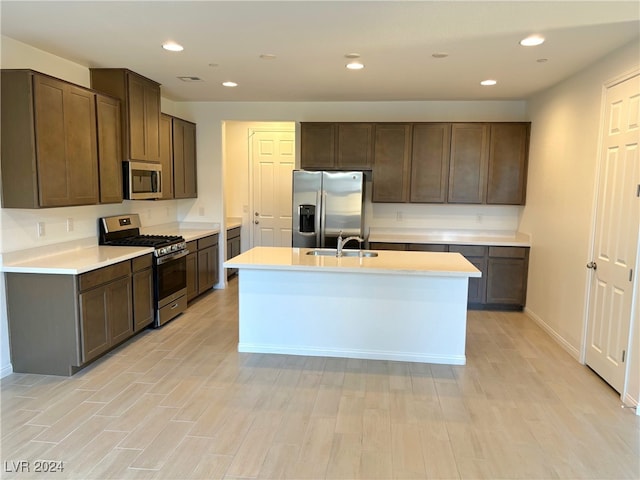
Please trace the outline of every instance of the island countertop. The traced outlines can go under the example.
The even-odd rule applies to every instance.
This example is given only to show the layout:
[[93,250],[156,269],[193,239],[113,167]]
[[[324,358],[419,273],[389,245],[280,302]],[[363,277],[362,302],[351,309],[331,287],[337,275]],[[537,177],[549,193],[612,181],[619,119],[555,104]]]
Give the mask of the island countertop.
[[[459,253],[395,251],[376,251],[378,257],[345,257],[306,255],[313,249],[305,248],[271,247],[256,247],[225,262],[224,267],[243,269],[265,270],[313,271],[320,272],[342,272],[372,274],[435,276],[458,277],[480,277],[482,273]],[[353,251],[348,248],[344,251]]]

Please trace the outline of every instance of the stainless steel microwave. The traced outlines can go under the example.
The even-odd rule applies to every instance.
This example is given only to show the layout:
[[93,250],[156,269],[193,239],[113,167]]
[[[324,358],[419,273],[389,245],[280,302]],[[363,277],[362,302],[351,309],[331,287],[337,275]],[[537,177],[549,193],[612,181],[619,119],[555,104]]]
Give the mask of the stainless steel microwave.
[[157,163],[149,163],[133,161],[123,162],[124,168],[124,194],[125,199],[136,200],[141,200],[158,199],[162,198],[162,165]]

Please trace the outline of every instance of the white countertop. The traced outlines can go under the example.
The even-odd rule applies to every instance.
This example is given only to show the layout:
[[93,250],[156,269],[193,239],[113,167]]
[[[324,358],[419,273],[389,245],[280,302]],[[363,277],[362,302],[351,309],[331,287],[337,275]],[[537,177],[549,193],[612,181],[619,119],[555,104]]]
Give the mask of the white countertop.
[[473,231],[439,231],[400,229],[392,229],[372,228],[369,233],[368,242],[398,243],[435,244],[470,245],[531,247],[531,244],[529,235],[519,232],[485,231],[487,232]]
[[226,229],[230,229],[243,226],[242,225],[242,218],[230,217],[226,219]]
[[152,253],[154,249],[149,247],[137,247],[103,246],[94,245],[89,247],[79,247],[75,249],[32,258],[12,261],[5,256],[2,268],[2,272],[13,273],[71,274],[76,275],[131,259],[148,253]]
[[[153,252],[153,248],[147,247],[97,246],[97,238],[89,238],[45,246],[27,250],[3,253],[0,271],[10,273],[72,274],[76,275],[124,261]],[[219,233],[219,228],[214,225],[192,223],[183,224],[174,223],[141,228],[141,234],[182,235],[187,242]]]
[[392,274],[434,276],[480,277],[482,273],[461,255],[456,253],[392,251],[378,251],[378,257],[343,257],[306,255],[312,249],[302,248],[272,247],[256,247],[225,262],[224,267],[245,269],[343,272],[371,274],[376,273]]

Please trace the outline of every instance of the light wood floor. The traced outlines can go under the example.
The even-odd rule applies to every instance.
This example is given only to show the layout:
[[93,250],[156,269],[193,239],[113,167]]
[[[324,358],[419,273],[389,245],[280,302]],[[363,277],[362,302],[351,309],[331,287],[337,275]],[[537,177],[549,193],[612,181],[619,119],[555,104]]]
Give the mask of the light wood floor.
[[[214,291],[194,303],[185,314],[159,330],[149,330],[71,378],[16,373],[1,380],[2,478],[153,479],[259,479],[528,478],[640,478],[640,419],[629,409],[621,409],[620,397],[587,368],[577,363],[522,313],[474,312],[469,313],[466,367],[394,362],[237,353],[237,279],[226,290]],[[37,459],[63,462],[65,471],[47,474],[33,472]],[[29,461],[30,473],[15,473],[19,461]]]

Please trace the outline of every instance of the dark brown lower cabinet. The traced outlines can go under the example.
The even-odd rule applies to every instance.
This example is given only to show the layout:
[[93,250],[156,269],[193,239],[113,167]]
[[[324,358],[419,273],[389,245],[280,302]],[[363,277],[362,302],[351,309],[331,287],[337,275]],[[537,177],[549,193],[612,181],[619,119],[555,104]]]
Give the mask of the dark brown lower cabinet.
[[379,242],[372,242],[369,247],[373,250],[403,250],[433,252],[459,252],[483,274],[481,278],[469,278],[468,295],[468,307],[472,309],[497,309],[520,310],[525,306],[528,269],[529,247],[510,247],[467,245],[426,244],[414,244]]
[[208,247],[198,251],[198,293],[201,294],[212,288],[214,284],[218,281],[218,270],[217,266],[218,260],[218,255],[217,244],[216,247]]
[[524,306],[526,295],[529,249],[520,247],[489,247],[488,263],[487,270],[487,285],[486,302],[494,304]]
[[219,280],[219,261],[218,234],[214,234],[197,240],[189,242],[187,247],[190,252],[187,258],[187,300],[192,300],[197,296],[202,294],[211,289]]
[[[235,227],[227,230],[226,251],[226,259],[228,260],[240,254],[241,252],[241,227]],[[238,272],[238,269],[227,268],[227,278],[229,278]]]
[[468,303],[471,305],[475,304],[480,305],[486,303],[487,264],[487,246],[459,245],[449,245],[449,252],[456,252],[461,254],[471,263],[482,272],[482,277],[478,278],[469,278],[468,293]]
[[132,260],[132,268],[133,272],[132,279],[133,303],[133,311],[134,331],[136,332],[141,330],[149,325],[153,322],[154,308],[153,273],[152,262],[153,263],[152,253]]
[[70,376],[119,344],[127,340],[152,321],[153,301],[151,257],[147,255],[77,275],[26,273],[5,273],[7,308],[12,364],[14,372]]
[[82,361],[87,362],[95,358],[100,354],[130,337],[133,333],[133,316],[131,282],[131,262],[127,261],[80,275],[78,281],[80,289],[79,302],[81,326]]
[[186,258],[187,282],[187,301],[191,301],[198,296],[198,270],[197,241],[192,241],[187,243],[187,248],[190,252]]

